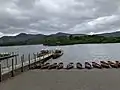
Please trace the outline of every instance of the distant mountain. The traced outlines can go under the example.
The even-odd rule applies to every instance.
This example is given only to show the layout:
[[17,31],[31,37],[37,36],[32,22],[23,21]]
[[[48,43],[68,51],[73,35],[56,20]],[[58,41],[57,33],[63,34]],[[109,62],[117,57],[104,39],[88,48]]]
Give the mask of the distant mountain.
[[46,36],[51,37],[58,37],[65,36],[69,36],[71,34],[59,32],[58,33],[49,35]]
[[37,37],[41,38],[45,36],[41,34],[34,35],[30,34],[20,33],[19,35],[13,36],[4,36],[1,38],[0,39],[0,43],[5,42],[19,41],[24,41],[30,39],[37,38]]
[[[44,41],[45,43],[46,38],[49,38],[50,36],[50,40],[52,38],[53,39],[54,37],[54,39],[58,37],[67,37],[71,35],[74,37],[77,36],[81,37],[79,36],[85,36],[85,34],[72,34],[59,32],[58,33],[49,35],[37,34],[32,34],[20,33],[19,35],[13,36],[4,36],[0,38],[0,46],[16,45],[20,45],[35,44],[43,44]],[[98,36],[111,37],[120,37],[120,32],[115,32],[111,33],[107,33],[101,34],[97,34]]]
[[82,36],[86,34],[72,34],[59,32],[58,33],[49,35],[50,36],[56,37],[61,36],[71,36],[69,35],[78,36]]
[[96,35],[107,37],[120,37],[120,31],[118,31],[116,32],[108,33],[98,34]]
[[46,36],[41,34],[35,34],[37,35],[30,34],[20,33],[19,35],[13,36],[4,36],[0,38],[0,45],[5,45],[9,43],[10,44],[17,43],[15,44],[19,43],[17,44],[23,44],[28,43],[25,41],[37,40],[37,39],[41,40]]

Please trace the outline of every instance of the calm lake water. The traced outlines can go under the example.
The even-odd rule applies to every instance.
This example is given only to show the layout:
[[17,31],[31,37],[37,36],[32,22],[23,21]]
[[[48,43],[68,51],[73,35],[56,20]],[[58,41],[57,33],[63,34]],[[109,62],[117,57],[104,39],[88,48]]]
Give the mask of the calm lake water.
[[94,61],[98,62],[100,60],[120,60],[120,44],[80,44],[78,45],[61,46],[50,46],[36,45],[20,46],[3,47],[0,47],[0,52],[16,52],[20,54],[20,55],[25,54],[25,57],[27,61],[27,57],[28,53],[31,53],[32,56],[33,53],[40,52],[41,49],[47,49],[45,48],[49,49],[60,48],[64,50],[64,54],[63,56],[59,58],[54,60],[52,60],[48,61],[52,63],[54,62],[58,62],[62,61],[66,64],[70,62],[78,62],[78,61],[82,63],[86,62],[84,61],[90,61],[88,62]]

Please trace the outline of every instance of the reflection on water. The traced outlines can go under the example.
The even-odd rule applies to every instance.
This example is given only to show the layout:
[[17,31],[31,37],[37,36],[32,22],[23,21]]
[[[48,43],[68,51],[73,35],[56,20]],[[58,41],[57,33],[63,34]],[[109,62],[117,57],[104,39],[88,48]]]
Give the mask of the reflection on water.
[[28,61],[27,57],[29,56],[26,56],[30,53],[31,53],[31,57],[33,53],[38,52],[42,49],[48,48],[49,49],[58,48],[62,48],[64,50],[64,54],[63,56],[59,58],[54,60],[50,60],[49,62],[51,62],[51,63],[63,61],[66,64],[70,62],[75,62],[75,63],[79,61],[82,63],[86,62],[84,61],[90,61],[88,62],[94,61],[98,62],[100,60],[120,60],[120,44],[81,44],[77,45],[63,46],[51,46],[51,47],[39,45],[34,45],[20,46],[4,47],[0,47],[0,52],[18,52],[20,55],[25,54],[26,61],[27,59]]

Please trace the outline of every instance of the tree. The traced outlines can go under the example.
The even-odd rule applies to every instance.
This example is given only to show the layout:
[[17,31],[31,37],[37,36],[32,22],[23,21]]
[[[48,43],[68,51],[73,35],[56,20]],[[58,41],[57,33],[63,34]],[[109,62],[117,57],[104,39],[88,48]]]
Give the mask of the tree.
[[79,36],[75,36],[74,39],[79,40],[80,39]]
[[73,35],[70,35],[69,38],[71,41],[73,39]]

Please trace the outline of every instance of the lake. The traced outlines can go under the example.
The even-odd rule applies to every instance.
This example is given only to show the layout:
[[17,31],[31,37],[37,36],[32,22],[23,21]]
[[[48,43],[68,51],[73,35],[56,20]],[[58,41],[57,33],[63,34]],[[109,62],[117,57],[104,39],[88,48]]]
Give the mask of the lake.
[[48,62],[54,63],[52,62],[58,62],[62,61],[66,64],[70,62],[78,62],[78,61],[82,63],[86,62],[84,61],[90,61],[88,62],[94,61],[98,62],[100,60],[120,60],[120,44],[79,44],[77,45],[60,46],[48,46],[38,45],[34,45],[18,46],[4,47],[0,47],[0,52],[16,52],[20,54],[20,55],[25,54],[25,57],[27,61],[27,56],[29,53],[34,54],[32,53],[40,52],[41,49],[47,49],[45,48],[49,49],[60,48],[64,50],[64,55],[61,57],[57,59],[53,60],[52,59]]

